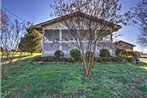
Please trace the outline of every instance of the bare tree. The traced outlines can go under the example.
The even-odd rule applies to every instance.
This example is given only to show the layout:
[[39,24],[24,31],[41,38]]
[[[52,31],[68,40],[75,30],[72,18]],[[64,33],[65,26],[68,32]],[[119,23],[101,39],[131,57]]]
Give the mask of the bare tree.
[[3,56],[2,59],[2,63],[5,65],[0,67],[2,67],[2,79],[4,76],[5,71],[10,67],[8,66],[10,66],[15,54],[17,53],[18,49],[18,45],[21,37],[23,36],[25,28],[25,23],[23,22],[19,22],[16,18],[16,20],[11,21],[5,13],[5,12],[1,10],[1,31],[0,36],[1,44],[1,48],[2,50],[1,51]]
[[[10,21],[8,17],[5,12],[1,9],[0,12],[1,12],[0,19],[1,17],[0,27],[1,33],[0,34],[1,40],[5,38],[2,36],[4,36],[6,31],[9,24],[9,20]],[[3,46],[2,45],[2,41],[0,41],[1,43],[1,52],[2,52],[1,56],[3,56],[3,51],[6,50],[8,50]]]
[[20,39],[23,35],[25,28],[25,26],[23,22],[19,22],[18,20],[13,20],[15,21],[10,22],[6,28],[4,29],[6,30],[2,30],[1,35],[0,39],[1,37],[1,42],[2,48],[3,46],[6,51],[4,51],[8,53],[6,53],[7,55],[5,56],[15,56],[13,55],[17,52],[18,48],[18,44],[20,40]]
[[147,0],[140,0],[138,4],[137,3],[136,7],[133,7],[132,10],[131,14],[133,18],[132,17],[133,25],[135,24],[135,26],[138,26],[141,32],[141,33],[138,38],[138,42],[143,46],[147,46]]
[[[71,17],[70,19],[66,19],[66,20],[62,22],[72,36],[76,42],[76,44],[80,51],[82,60],[83,62],[84,76],[86,80],[88,80],[91,73],[91,71],[96,62],[95,55],[97,50],[96,48],[99,43],[101,43],[103,46],[104,44],[103,40],[112,34],[112,32],[116,31],[121,28],[120,27],[119,25],[115,25],[122,21],[119,20],[123,17],[118,13],[120,10],[122,5],[118,4],[118,0],[54,0],[54,4],[50,6],[54,9],[54,15],[57,16],[63,16],[69,14],[74,13],[75,17]],[[89,53],[84,53],[87,51],[89,51]]]

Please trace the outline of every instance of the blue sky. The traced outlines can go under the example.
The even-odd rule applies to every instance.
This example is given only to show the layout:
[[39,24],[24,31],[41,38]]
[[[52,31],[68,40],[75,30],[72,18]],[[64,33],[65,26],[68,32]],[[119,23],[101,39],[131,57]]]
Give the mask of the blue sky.
[[[1,3],[2,7],[4,7],[12,12],[18,16],[24,19],[24,20],[32,22],[34,24],[35,24],[48,20],[52,19],[53,17],[50,16],[50,14],[52,10],[50,7],[50,3],[51,4],[54,2],[51,0],[2,0]],[[139,35],[140,31],[139,32],[138,28],[131,26],[122,26],[122,29],[118,31],[123,35],[118,39],[123,40],[129,42],[137,46],[133,49],[140,51],[147,52],[147,47],[145,50],[145,48],[140,46],[137,42],[137,36]],[[135,6],[136,4],[139,0],[119,0],[122,5],[122,12],[124,12],[128,10],[130,9],[128,8]],[[15,19],[16,17],[11,14],[7,12],[7,13],[11,19],[12,18]]]

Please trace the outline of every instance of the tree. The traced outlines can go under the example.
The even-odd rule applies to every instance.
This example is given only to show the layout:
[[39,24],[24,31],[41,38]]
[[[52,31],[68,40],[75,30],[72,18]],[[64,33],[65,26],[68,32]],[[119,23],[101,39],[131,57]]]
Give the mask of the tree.
[[20,39],[23,35],[24,33],[25,23],[23,22],[18,21],[17,19],[13,20],[10,20],[7,14],[2,10],[1,11],[1,28],[0,26],[1,30],[0,36],[1,44],[1,49],[3,50],[1,50],[3,58],[2,56],[2,64],[4,64],[0,67],[2,67],[1,69],[2,77],[0,78],[6,78],[6,72],[7,72],[9,68],[12,64],[14,57],[14,56],[17,52],[18,51],[10,51],[15,49],[16,50],[18,49],[18,44],[20,40]]
[[[10,57],[9,52],[11,50],[15,50],[13,49],[17,50],[18,48],[18,44],[20,40],[20,39],[23,35],[24,34],[25,24],[24,22],[20,22],[16,19],[14,20],[10,20],[7,14],[1,9],[1,31],[0,36],[1,42],[1,46],[6,53],[7,51],[7,56],[9,55]],[[11,53],[11,56],[13,56],[13,53]]]
[[[0,36],[1,42],[1,46],[2,58],[4,54],[4,50],[5,51],[8,49],[4,46],[6,45],[3,45],[5,39],[7,39],[6,35],[7,36],[6,30],[7,32],[8,26],[10,21],[9,18],[5,12],[1,9],[0,12],[1,10],[1,16],[0,14],[1,22],[0,26],[2,27],[0,27],[1,31]],[[5,40],[5,42],[6,42],[6,41]]]
[[33,28],[29,28],[26,30],[27,32],[24,36],[23,38],[22,36],[20,43],[19,44],[19,48],[21,51],[30,52],[32,56],[33,51],[34,52],[40,52],[41,50],[41,33],[36,30]]
[[10,20],[7,14],[1,9],[1,30],[0,37],[2,50],[6,50],[4,51],[6,55],[4,55],[8,58],[6,59],[9,59],[11,55],[12,58],[16,52],[17,51],[14,51],[10,53],[10,50],[15,50],[13,49],[17,50],[18,48],[18,44],[20,40],[21,37],[23,36],[25,27],[25,23],[23,22],[18,21],[17,19],[13,20]]
[[[80,51],[81,57],[83,62],[84,76],[86,80],[88,80],[91,73],[91,71],[96,62],[96,59],[94,59],[95,57],[97,44],[101,42],[104,37],[111,35],[113,31],[117,30],[121,27],[113,24],[118,24],[122,18],[122,16],[117,13],[121,10],[121,6],[122,5],[118,4],[118,0],[54,0],[54,4],[51,5],[51,6],[54,10],[54,15],[57,16],[61,16],[73,13],[75,12],[76,16],[75,14],[76,17],[72,17],[62,22],[64,26],[68,29],[69,32],[72,36],[76,42],[76,45]],[[86,57],[85,51],[86,51],[90,52],[90,56],[87,56]],[[83,29],[86,28],[86,30],[84,33],[80,30]],[[86,37],[86,41],[85,42],[88,44],[84,44],[84,41],[83,43],[85,37]],[[99,20],[99,21],[97,20],[98,18]]]
[[134,22],[132,23],[138,26],[141,32],[141,33],[138,38],[138,42],[143,46],[147,46],[147,0],[140,0],[140,2],[135,6],[137,7],[133,7],[132,10],[131,14],[133,18],[132,20]]

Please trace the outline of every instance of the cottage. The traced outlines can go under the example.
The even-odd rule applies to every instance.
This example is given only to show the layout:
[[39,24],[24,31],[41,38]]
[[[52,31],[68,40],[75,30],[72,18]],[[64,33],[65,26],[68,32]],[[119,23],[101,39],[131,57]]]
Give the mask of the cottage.
[[[118,25],[113,24],[107,21],[100,19],[97,18],[81,12],[73,12],[75,13],[68,14],[64,16],[59,17],[45,22],[40,23],[36,25],[33,26],[42,33],[42,56],[44,56],[53,55],[56,50],[62,50],[66,56],[69,56],[69,51],[74,48],[76,48],[76,45],[72,44],[76,42],[73,38],[68,31],[68,29],[61,23],[64,21],[66,21],[71,18],[78,17],[76,16],[86,19],[90,19],[95,22],[105,23],[110,24],[108,25],[112,27],[108,30],[112,32],[111,33],[110,35],[105,36],[105,41],[102,39],[101,43],[98,44],[96,48],[97,55],[99,51],[99,50],[105,47],[106,48],[110,50],[110,52],[112,51],[110,47],[109,49],[108,43],[110,45],[112,42],[112,33],[118,31],[121,27]],[[81,32],[87,32],[85,27],[85,29],[81,30]],[[83,43],[86,44],[86,37],[84,41],[83,39]],[[102,45],[103,41],[105,44],[105,46]],[[97,33],[97,30],[96,31]]]
[[121,40],[119,41],[117,41],[113,43],[115,49],[119,48],[120,49],[129,50],[133,50],[133,46],[134,47],[136,46],[132,44]]

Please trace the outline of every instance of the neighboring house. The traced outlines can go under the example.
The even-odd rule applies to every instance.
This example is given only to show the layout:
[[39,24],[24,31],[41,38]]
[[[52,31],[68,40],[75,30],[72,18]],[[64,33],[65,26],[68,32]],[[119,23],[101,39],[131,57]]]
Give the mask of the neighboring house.
[[[72,43],[75,43],[75,41],[68,31],[70,31],[63,25],[63,21],[67,21],[69,19],[77,17],[77,16],[81,18],[88,19],[89,19],[95,22],[105,23],[109,24],[109,33],[111,30],[111,33],[118,31],[121,27],[118,25],[113,24],[107,21],[102,20],[84,13],[80,12],[73,12],[75,13],[68,14],[64,16],[59,17],[45,22],[40,23],[36,25],[33,26],[42,33],[42,56],[54,55],[54,52],[57,50],[62,50],[64,52],[65,56],[69,56],[69,51],[74,48],[76,48],[76,46]],[[99,50],[105,47],[106,48],[110,50],[110,52],[112,51],[108,44],[112,44],[112,34],[105,36],[105,41],[102,39],[101,43],[105,43],[105,46],[102,45],[104,44],[98,44],[96,48],[96,51],[98,55]],[[83,43],[86,44],[86,40],[87,39],[83,40]],[[85,32],[86,32],[86,29],[80,31]],[[97,31],[96,29],[95,31]]]
[[116,48],[128,50],[133,50],[133,46],[134,47],[136,46],[132,44],[121,40],[119,41],[117,41],[113,43],[114,49],[118,49]]

